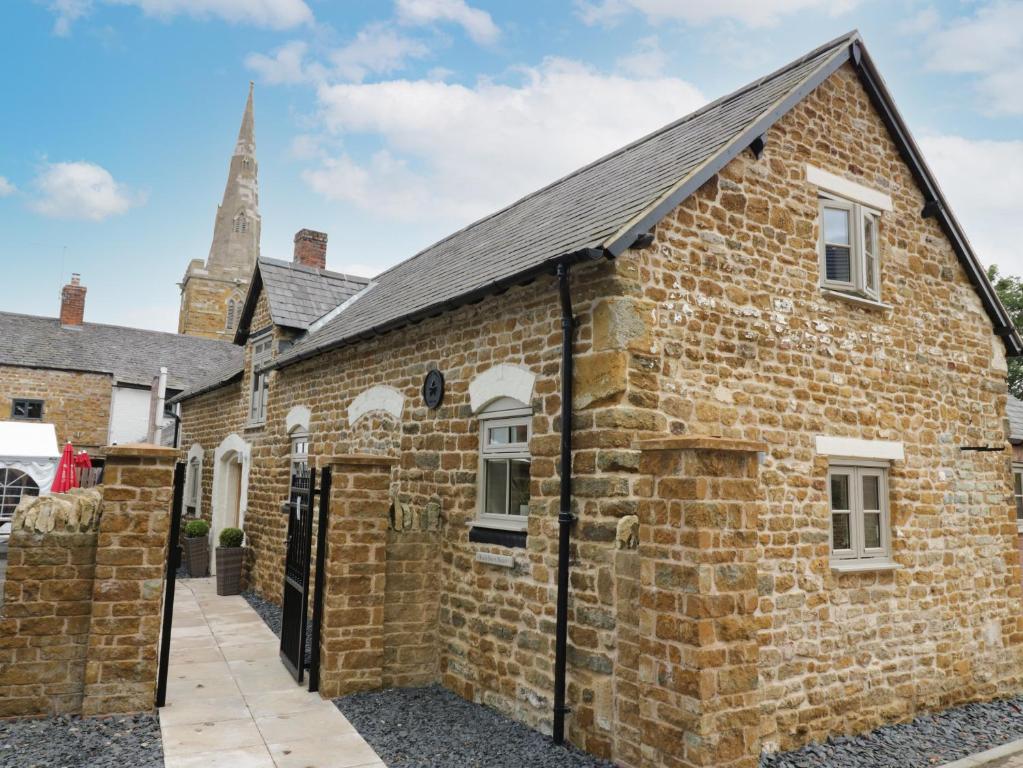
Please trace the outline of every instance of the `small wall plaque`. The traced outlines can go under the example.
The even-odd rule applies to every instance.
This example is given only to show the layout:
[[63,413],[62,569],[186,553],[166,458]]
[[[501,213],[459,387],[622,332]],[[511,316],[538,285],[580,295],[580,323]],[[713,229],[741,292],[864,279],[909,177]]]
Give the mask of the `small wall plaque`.
[[424,401],[428,408],[435,409],[440,405],[443,399],[444,389],[444,378],[442,373],[436,369],[431,369],[426,375],[422,389],[422,393]]
[[484,552],[477,552],[475,556],[475,561],[494,566],[505,568],[510,568],[514,567],[514,558],[509,555],[501,555]]

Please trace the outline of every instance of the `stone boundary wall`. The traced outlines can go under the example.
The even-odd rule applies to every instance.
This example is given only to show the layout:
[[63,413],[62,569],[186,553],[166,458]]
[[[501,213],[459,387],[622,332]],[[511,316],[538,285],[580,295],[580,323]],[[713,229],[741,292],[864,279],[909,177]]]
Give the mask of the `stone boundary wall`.
[[0,625],[0,717],[69,714],[100,715],[148,711],[154,707],[158,659],[158,648],[175,450],[146,445],[108,446],[104,487],[25,500],[14,514]]
[[84,689],[84,669],[89,633],[96,550],[101,516],[102,492],[91,489],[30,499],[19,506],[12,524],[0,630],[0,717],[80,713]]

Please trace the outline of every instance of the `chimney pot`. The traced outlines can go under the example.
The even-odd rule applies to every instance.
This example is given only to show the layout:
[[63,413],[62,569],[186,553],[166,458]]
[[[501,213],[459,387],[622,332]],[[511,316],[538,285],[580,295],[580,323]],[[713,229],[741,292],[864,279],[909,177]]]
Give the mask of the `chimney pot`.
[[326,268],[327,233],[302,228],[294,235],[294,252],[293,263],[321,269]]
[[84,321],[84,314],[86,287],[82,286],[79,273],[73,273],[70,282],[61,289],[60,323],[64,326],[81,326]]

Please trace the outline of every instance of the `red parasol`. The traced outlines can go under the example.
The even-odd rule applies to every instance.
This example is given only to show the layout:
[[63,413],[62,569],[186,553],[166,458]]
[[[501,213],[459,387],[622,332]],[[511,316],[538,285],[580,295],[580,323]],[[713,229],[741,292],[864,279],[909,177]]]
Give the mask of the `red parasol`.
[[72,444],[68,442],[65,447],[62,454],[51,490],[52,492],[61,493],[78,486],[74,471],[75,458]]
[[76,468],[87,469],[91,469],[93,465],[87,451],[84,450],[75,455],[74,464]]

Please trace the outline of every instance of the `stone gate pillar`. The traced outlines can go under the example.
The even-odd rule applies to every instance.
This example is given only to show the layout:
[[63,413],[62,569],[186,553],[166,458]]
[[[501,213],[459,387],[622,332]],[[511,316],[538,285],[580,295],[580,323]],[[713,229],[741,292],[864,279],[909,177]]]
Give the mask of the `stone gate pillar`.
[[99,528],[88,647],[86,657],[83,715],[93,715],[148,711],[154,707],[162,600],[173,489],[173,472],[177,450],[148,444],[127,444],[107,447],[104,474],[103,512]]
[[320,694],[328,698],[381,687],[384,664],[384,619],[386,576],[386,549],[390,502],[390,472],[397,459],[385,456],[349,454],[329,458],[324,463],[332,468],[332,484],[328,525],[323,617],[321,635]]
[[766,444],[717,438],[683,437],[642,442],[641,472],[651,477],[651,496],[640,506],[640,647],[639,670],[641,747],[643,768],[756,768],[760,756],[758,650],[754,612],[757,605],[757,524],[762,498],[758,480],[758,453],[766,450]]

